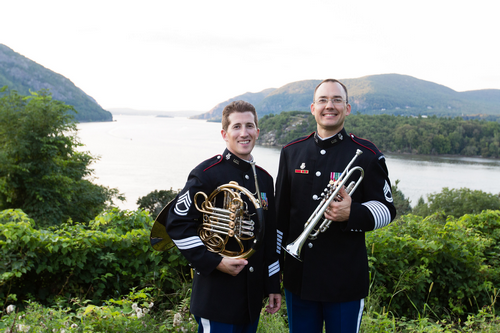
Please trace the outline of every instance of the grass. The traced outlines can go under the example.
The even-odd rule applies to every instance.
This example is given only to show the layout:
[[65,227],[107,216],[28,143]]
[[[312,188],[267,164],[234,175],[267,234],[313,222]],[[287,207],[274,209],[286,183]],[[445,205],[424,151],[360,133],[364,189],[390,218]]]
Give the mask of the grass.
[[[24,310],[20,311],[11,307],[4,309],[0,322],[0,332],[57,332],[61,333],[78,332],[145,332],[197,332],[197,325],[188,308],[189,298],[183,299],[174,310],[155,310],[155,306],[149,301],[146,293],[140,291],[131,293],[120,300],[111,300],[106,302],[101,306],[88,305],[84,302],[73,300],[76,310],[64,306],[44,307],[39,304],[29,302]],[[493,305],[479,310],[477,314],[470,315],[465,322],[452,318],[437,320],[427,317],[413,319],[396,317],[390,312],[384,312],[385,307],[381,307],[368,298],[360,332],[371,333],[379,332],[424,333],[485,332],[500,332],[500,318],[495,313]],[[274,316],[262,311],[257,333],[275,333],[288,332],[286,312],[286,306],[283,302],[283,307]]]

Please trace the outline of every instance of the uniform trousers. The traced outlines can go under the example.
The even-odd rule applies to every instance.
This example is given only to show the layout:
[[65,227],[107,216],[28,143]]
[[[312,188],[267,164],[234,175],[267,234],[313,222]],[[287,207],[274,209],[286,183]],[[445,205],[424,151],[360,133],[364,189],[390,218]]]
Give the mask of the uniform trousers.
[[255,333],[258,327],[259,319],[255,320],[254,323],[240,325],[223,323],[219,322],[213,321],[195,316],[195,318],[198,324],[198,333]]
[[323,332],[323,321],[325,324],[326,333],[355,333],[359,332],[362,316],[364,304],[364,299],[355,301],[338,303],[334,302],[320,302],[303,300],[297,295],[285,289],[285,293],[290,333],[300,333],[304,332],[313,333],[319,333]]

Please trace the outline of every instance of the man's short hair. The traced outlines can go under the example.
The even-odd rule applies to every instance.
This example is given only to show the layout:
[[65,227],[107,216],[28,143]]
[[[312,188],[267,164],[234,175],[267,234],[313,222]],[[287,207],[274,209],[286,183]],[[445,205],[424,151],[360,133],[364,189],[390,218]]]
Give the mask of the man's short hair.
[[343,88],[345,92],[346,96],[346,105],[348,102],[348,92],[346,87],[343,83],[338,80],[334,79],[325,79],[317,85],[314,91],[313,100],[314,102],[315,100],[315,95],[317,90],[323,83],[328,82],[335,82],[340,84]]
[[253,114],[256,127],[257,128],[258,128],[258,124],[257,115],[255,109],[255,107],[251,104],[247,102],[242,100],[237,100],[239,101],[234,101],[224,107],[222,114],[222,126],[223,130],[227,131],[229,124],[229,115],[234,112],[250,112]]

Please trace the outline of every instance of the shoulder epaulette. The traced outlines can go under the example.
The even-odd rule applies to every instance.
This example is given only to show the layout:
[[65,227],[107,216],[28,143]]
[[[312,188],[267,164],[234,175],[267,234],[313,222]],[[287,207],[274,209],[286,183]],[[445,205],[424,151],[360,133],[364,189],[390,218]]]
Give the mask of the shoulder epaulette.
[[267,174],[268,176],[272,178],[272,176],[263,168],[257,165],[256,166],[256,167]]
[[209,169],[218,164],[222,161],[222,156],[223,155],[219,154],[214,156],[213,157],[208,159],[201,163],[204,165],[203,173]]
[[283,147],[284,148],[288,147],[289,146],[306,140],[313,136],[316,133],[314,132],[309,135],[304,137],[301,137],[290,142]]
[[370,141],[362,138],[360,138],[351,133],[349,135],[353,142],[371,151],[376,155],[378,154],[382,154],[380,150]]

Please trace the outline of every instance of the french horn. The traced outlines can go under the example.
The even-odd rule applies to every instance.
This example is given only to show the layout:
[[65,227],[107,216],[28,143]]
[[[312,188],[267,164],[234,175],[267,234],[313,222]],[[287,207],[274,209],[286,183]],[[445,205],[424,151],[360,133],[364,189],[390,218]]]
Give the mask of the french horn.
[[[198,229],[198,235],[209,251],[219,254],[224,257],[248,259],[259,248],[264,235],[264,215],[254,162],[251,162],[255,180],[257,198],[247,189],[232,181],[218,187],[209,195],[200,191],[195,194],[194,201],[196,209],[202,213],[202,222]],[[150,236],[150,244],[156,251],[166,251],[175,246],[165,229],[165,223],[169,211],[175,199],[162,209],[155,221]],[[249,204],[253,206],[255,212],[250,208]],[[200,200],[201,204],[197,205]]]
[[[198,230],[199,236],[209,251],[220,254],[225,257],[238,258],[249,258],[256,250],[256,245],[258,245],[262,236],[262,219],[258,215],[262,209],[260,201],[254,197],[252,193],[245,188],[232,181],[232,182],[220,186],[216,189],[208,196],[204,192],[199,192],[195,194],[194,200],[197,210],[203,213],[203,221]],[[251,214],[247,202],[242,199],[246,196],[255,209],[255,213]],[[218,207],[217,197],[222,194],[222,207]],[[244,241],[252,240],[250,248],[245,248]],[[198,196],[203,197],[203,202],[198,206]],[[227,246],[232,242],[233,248]],[[254,216],[257,217],[257,222],[253,220]]]

